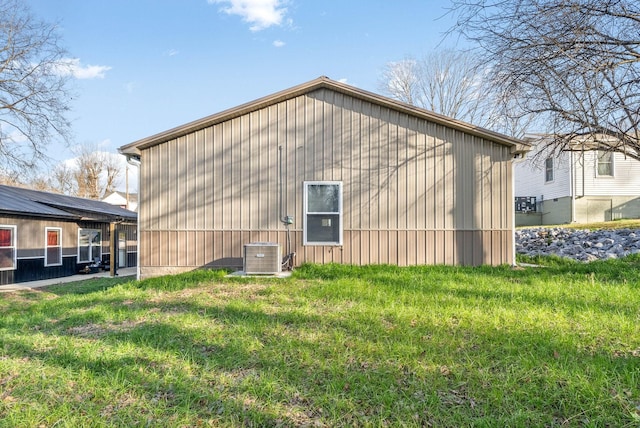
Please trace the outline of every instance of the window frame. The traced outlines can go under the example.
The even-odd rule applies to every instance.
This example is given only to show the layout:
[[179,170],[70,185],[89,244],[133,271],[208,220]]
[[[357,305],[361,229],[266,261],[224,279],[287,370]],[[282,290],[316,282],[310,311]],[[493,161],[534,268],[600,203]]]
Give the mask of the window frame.
[[[47,267],[61,266],[63,264],[62,259],[63,259],[62,254],[62,227],[45,227],[45,236],[44,234],[45,241],[44,250],[45,248],[44,261],[44,266]],[[59,260],[53,263],[49,262],[49,248],[59,248]],[[58,233],[58,244],[54,246],[50,246],[48,238],[51,231],[54,231]]]
[[555,170],[554,166],[553,157],[547,157],[545,160],[545,183],[553,182],[555,177]]
[[[93,263],[96,256],[102,259],[102,229],[84,228],[78,228],[77,251],[77,263]],[[86,231],[91,232],[96,232],[100,235],[100,240],[99,244],[95,245],[93,244],[92,239],[89,239],[89,260],[81,260],[81,245],[80,241],[82,232]],[[94,256],[93,249],[94,247],[98,248],[98,254]]]
[[0,224],[0,229],[6,229],[11,230],[11,246],[6,246],[0,247],[0,249],[12,249],[12,267],[0,267],[0,271],[8,271],[17,269],[17,225],[8,225]]
[[[596,152],[595,167],[596,177],[609,178],[614,177],[614,152],[607,150],[603,151],[598,149]],[[600,159],[601,155],[609,155],[609,161],[605,163],[609,164],[610,174],[600,174],[600,166],[601,162]]]
[[[343,232],[344,228],[343,221],[343,181],[303,181],[303,245],[308,246],[343,246]],[[316,185],[338,186],[338,212],[324,212],[308,211],[308,205],[309,200],[308,195],[308,190],[310,186],[318,186]],[[308,225],[308,215],[324,215],[338,216],[338,241],[315,241],[309,240],[308,234],[309,230]]]

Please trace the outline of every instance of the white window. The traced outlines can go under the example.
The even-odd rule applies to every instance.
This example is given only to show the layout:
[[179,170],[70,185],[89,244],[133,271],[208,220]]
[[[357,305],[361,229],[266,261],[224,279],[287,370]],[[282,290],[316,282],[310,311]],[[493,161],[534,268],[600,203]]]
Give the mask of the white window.
[[89,262],[94,262],[96,258],[101,260],[101,231],[94,229],[80,229],[78,233],[78,263]]
[[62,229],[60,228],[47,227],[45,230],[45,266],[58,266],[62,265]]
[[16,226],[12,225],[0,225],[0,271],[7,270],[15,270],[17,262],[16,237]]
[[304,182],[304,217],[303,232],[304,245],[342,245],[343,234],[342,219],[343,215],[342,210],[342,182],[328,181]]
[[597,176],[606,176],[613,177],[613,153],[610,151],[597,151]]
[[553,159],[554,158],[550,157],[546,159],[545,164],[545,182],[550,182],[554,180],[554,170]]

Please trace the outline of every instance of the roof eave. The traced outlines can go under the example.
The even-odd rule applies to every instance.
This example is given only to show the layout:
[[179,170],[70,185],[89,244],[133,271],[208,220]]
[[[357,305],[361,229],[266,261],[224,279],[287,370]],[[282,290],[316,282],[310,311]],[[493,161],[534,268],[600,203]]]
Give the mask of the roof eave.
[[12,210],[0,209],[0,214],[10,216],[31,217],[46,218],[67,220],[74,221],[80,220],[81,218],[80,216],[71,214],[63,215],[59,214],[45,213],[32,212],[24,211]]

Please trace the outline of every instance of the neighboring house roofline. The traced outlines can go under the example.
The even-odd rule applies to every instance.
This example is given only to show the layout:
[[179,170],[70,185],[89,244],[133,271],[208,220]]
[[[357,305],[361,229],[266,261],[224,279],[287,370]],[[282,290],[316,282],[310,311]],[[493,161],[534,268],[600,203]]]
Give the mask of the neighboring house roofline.
[[625,154],[633,155],[622,143],[620,139],[614,136],[600,133],[592,134],[553,134],[536,133],[527,135],[522,139],[533,147],[541,144],[545,144],[553,147],[557,147],[556,152],[562,152],[603,151],[613,151]]
[[135,197],[137,197],[137,192],[129,192],[114,190],[116,191],[112,191],[104,195],[102,199],[104,199],[115,194],[118,195],[122,196],[124,198],[127,193],[130,198]]
[[249,113],[286,100],[320,89],[328,89],[411,115],[497,143],[511,147],[511,151],[514,155],[528,152],[531,148],[529,144],[524,141],[489,130],[418,107],[354,87],[350,85],[332,80],[325,76],[321,77],[291,88],[188,123],[131,143],[123,146],[118,149],[120,153],[129,157],[139,157],[142,150],[161,144],[199,130]]

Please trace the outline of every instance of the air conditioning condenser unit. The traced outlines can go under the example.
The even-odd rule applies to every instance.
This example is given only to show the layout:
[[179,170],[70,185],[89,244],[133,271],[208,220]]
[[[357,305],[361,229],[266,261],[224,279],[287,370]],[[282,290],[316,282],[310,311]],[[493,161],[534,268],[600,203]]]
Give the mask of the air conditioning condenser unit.
[[243,269],[246,274],[277,274],[281,272],[281,266],[282,262],[281,249],[279,243],[265,242],[255,242],[244,245],[243,264]]

